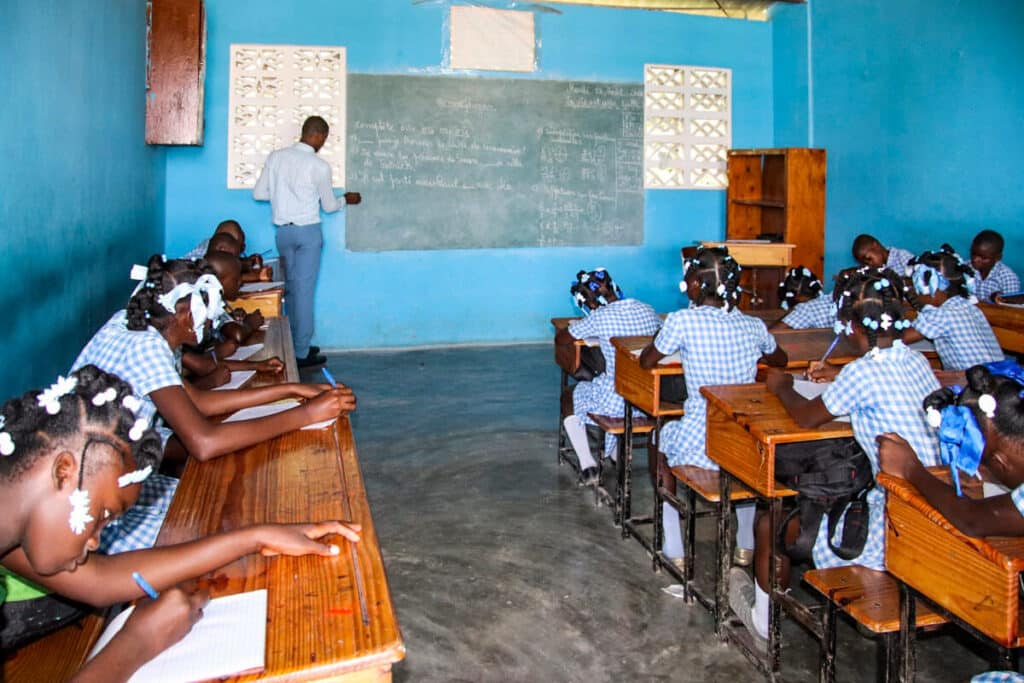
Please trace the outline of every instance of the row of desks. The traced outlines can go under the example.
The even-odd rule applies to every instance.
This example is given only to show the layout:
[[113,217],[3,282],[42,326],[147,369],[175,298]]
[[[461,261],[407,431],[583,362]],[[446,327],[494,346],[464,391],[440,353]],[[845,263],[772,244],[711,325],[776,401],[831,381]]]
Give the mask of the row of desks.
[[[165,545],[190,541],[209,534],[261,523],[286,523],[340,519],[362,524],[362,540],[352,546],[341,540],[342,553],[335,557],[265,557],[251,554],[199,580],[215,597],[264,588],[268,590],[266,668],[262,674],[233,678],[238,681],[390,681],[392,664],[403,659],[405,650],[388,587],[387,579],[360,470],[350,423],[346,416],[329,429],[293,432],[205,463],[189,459],[156,544]],[[5,662],[5,681],[66,681],[78,669],[102,628],[102,620],[91,617],[80,626],[72,625],[21,650]],[[287,318],[268,318],[268,328],[263,334],[264,349],[255,358],[281,357],[286,364],[285,376],[257,375],[254,385],[299,380]],[[367,608],[367,622],[363,621],[359,595],[361,587]]]

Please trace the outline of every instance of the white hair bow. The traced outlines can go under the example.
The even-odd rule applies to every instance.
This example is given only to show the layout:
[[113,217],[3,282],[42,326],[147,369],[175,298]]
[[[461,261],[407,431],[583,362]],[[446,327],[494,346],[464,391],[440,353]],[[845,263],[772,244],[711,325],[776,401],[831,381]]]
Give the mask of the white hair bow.
[[[206,320],[214,321],[223,313],[222,293],[223,289],[218,279],[213,274],[204,274],[198,278],[195,283],[180,283],[170,291],[158,297],[158,301],[164,309],[173,314],[176,310],[175,305],[180,299],[190,295],[190,307],[193,318],[194,330],[197,342],[202,342]],[[202,300],[204,292],[207,297],[207,301]]]

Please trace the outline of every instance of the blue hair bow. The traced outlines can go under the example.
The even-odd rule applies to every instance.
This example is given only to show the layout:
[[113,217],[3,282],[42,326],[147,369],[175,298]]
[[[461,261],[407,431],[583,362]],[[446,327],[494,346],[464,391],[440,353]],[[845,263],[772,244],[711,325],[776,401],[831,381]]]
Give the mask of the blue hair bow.
[[[986,363],[985,366],[992,375],[1007,377],[1015,381],[1024,387],[1024,370],[1015,360],[1007,359],[1002,361]],[[1019,397],[1024,398],[1024,388],[1018,393]]]
[[923,264],[918,264],[913,267],[911,278],[917,292],[922,295],[928,296],[947,289],[950,284],[949,280],[934,267]]
[[959,477],[959,470],[976,477],[985,443],[984,438],[973,414],[968,406],[956,405],[949,405],[941,410],[942,419],[938,432],[940,447],[940,456],[943,464],[949,465],[957,495],[961,497],[962,493]]

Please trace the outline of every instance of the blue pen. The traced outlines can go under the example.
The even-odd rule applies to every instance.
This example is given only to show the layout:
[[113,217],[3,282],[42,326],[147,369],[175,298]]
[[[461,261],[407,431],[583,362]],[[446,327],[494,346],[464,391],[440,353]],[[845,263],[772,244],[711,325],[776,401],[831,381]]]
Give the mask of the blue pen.
[[840,340],[840,335],[837,334],[832,342],[821,359],[821,363],[823,364],[835,349]]
[[337,383],[331,374],[326,367],[322,367],[322,372],[327,380],[333,387],[337,388]]
[[155,600],[159,598],[159,593],[137,572],[133,572],[132,577],[138,585],[150,598]]

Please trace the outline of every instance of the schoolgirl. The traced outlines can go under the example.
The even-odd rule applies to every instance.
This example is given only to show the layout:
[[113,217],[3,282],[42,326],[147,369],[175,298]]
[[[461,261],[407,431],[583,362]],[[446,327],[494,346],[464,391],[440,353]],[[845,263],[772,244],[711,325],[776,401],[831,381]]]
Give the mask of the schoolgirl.
[[[594,425],[588,413],[617,417],[623,416],[625,407],[623,399],[615,390],[615,351],[610,341],[611,337],[654,335],[661,326],[661,320],[651,306],[632,298],[625,298],[620,288],[604,268],[598,268],[592,271],[579,271],[569,290],[579,308],[590,313],[556,335],[556,343],[572,343],[577,339],[598,338],[606,369],[591,381],[577,382],[563,397],[564,427],[578,458],[581,485],[594,485],[599,479],[599,467],[590,450],[584,425]],[[617,441],[614,435],[608,434],[605,438],[605,453],[615,458]]]
[[788,311],[787,315],[780,321],[774,325],[772,329],[795,329],[832,328],[835,319],[833,298],[829,295],[824,293],[822,283],[809,268],[799,266],[789,270],[784,280],[779,286],[778,295],[781,309]]
[[[842,286],[837,303],[836,333],[846,333],[863,356],[844,366],[822,395],[810,401],[800,396],[793,388],[793,375],[769,369],[765,383],[802,427],[812,428],[849,414],[855,438],[867,455],[874,473],[878,471],[878,435],[890,432],[898,433],[911,443],[925,466],[938,463],[938,443],[921,407],[923,399],[940,386],[925,357],[899,340],[910,321],[904,320],[899,276],[891,270],[866,267],[857,270]],[[767,638],[769,604],[768,587],[770,528],[766,514],[758,522],[755,567],[756,589],[745,571],[734,569],[730,574],[730,607],[760,638]],[[859,557],[845,561],[830,549],[827,516],[823,518],[812,551],[813,564],[820,569],[858,563],[872,569],[884,569],[884,493],[876,486],[867,494],[868,516],[867,540]],[[788,586],[790,566],[785,555],[779,559],[781,585]],[[843,532],[841,523],[832,540],[837,543]],[[791,524],[799,526],[798,515]]]
[[973,295],[975,279],[974,270],[946,243],[937,251],[927,251],[910,261],[912,288],[907,287],[906,298],[918,312],[912,328],[903,337],[908,344],[924,337],[932,340],[945,370],[963,370],[978,364],[1003,360],[1004,355],[984,313],[975,305],[977,301]]
[[[658,456],[651,459],[651,476],[656,486],[659,478],[670,491],[674,491],[675,481],[668,469],[682,464],[717,470],[718,466],[706,456],[706,401],[700,392],[701,387],[709,385],[747,383],[754,382],[759,360],[777,366],[786,365],[786,356],[761,320],[741,313],[736,307],[739,297],[740,266],[724,247],[700,248],[694,257],[686,260],[680,288],[690,301],[690,306],[669,315],[657,336],[641,353],[640,366],[653,369],[664,356],[678,352],[682,363],[687,396],[683,404],[685,413],[680,420],[666,424],[661,430]],[[665,502],[662,511],[664,532],[663,551],[668,557],[677,559],[684,556],[678,512]],[[737,506],[737,561],[749,563],[753,548],[753,505]]]
[[[328,534],[339,534],[358,541],[358,527],[334,522],[298,525],[269,525],[246,528],[189,543],[110,556],[89,554],[98,547],[101,530],[134,504],[142,487],[158,465],[161,448],[159,436],[151,430],[130,385],[88,364],[43,391],[33,391],[5,403],[0,410],[0,499],[5,507],[0,532],[0,565],[60,595],[99,607],[144,597],[131,574],[139,571],[161,594],[157,601],[141,603],[121,631],[100,654],[89,662],[76,680],[126,681],[138,667],[185,635],[201,614],[207,596],[174,588],[177,584],[216,569],[248,553],[303,555],[307,554],[332,555],[338,550],[315,541]],[[4,609],[9,621],[24,612]]]

